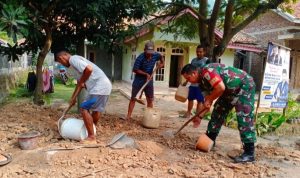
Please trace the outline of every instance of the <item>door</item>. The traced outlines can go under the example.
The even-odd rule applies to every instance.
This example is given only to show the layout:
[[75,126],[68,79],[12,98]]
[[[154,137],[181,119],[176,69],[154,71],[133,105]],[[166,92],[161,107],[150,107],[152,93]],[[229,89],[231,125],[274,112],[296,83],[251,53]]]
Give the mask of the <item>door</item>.
[[170,68],[169,84],[169,87],[178,87],[178,72],[179,56],[175,55],[171,55]]

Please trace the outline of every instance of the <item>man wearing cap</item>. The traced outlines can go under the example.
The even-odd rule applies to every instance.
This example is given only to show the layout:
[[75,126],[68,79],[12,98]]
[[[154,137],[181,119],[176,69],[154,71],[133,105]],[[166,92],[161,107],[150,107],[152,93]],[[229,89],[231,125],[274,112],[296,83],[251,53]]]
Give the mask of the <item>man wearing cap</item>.
[[134,64],[133,68],[133,72],[136,74],[134,80],[132,84],[132,89],[131,98],[129,103],[127,117],[123,119],[130,120],[131,118],[132,112],[134,108],[137,95],[137,94],[144,84],[149,80],[151,80],[150,81],[143,90],[146,96],[147,103],[147,107],[153,108],[153,102],[154,94],[153,81],[151,75],[153,71],[155,65],[157,61],[159,61],[157,64],[159,69],[160,68],[164,66],[164,61],[162,55],[154,51],[154,44],[151,40],[145,43],[144,52],[137,57]]

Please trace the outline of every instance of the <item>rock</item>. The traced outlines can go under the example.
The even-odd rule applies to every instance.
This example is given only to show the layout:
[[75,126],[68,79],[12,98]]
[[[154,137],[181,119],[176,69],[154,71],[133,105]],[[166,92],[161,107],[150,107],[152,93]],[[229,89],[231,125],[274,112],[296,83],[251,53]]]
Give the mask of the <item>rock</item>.
[[269,171],[267,171],[267,177],[271,177],[272,175],[273,174]]
[[173,169],[171,168],[169,169],[168,170],[169,175],[170,174],[174,174],[175,173]]
[[125,169],[126,169],[130,166],[126,163],[125,164],[124,163],[122,167]]
[[264,177],[264,173],[260,173],[259,176],[259,178],[263,178]]
[[55,143],[58,142],[58,139],[51,139],[50,141],[51,143]]
[[90,164],[94,164],[94,161],[91,159],[89,159],[88,162]]
[[217,163],[222,164],[226,163],[222,160],[218,160]]
[[228,163],[230,164],[225,164],[225,166],[229,167],[227,168],[237,169],[241,170],[242,169],[241,165],[232,163]]

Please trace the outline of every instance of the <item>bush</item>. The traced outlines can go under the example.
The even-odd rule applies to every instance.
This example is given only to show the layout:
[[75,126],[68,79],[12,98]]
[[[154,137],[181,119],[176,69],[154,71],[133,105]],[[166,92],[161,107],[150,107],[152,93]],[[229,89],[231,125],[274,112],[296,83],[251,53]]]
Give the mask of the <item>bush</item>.
[[289,96],[288,102],[288,106],[286,110],[286,115],[288,119],[296,118],[300,117],[300,104],[295,100],[294,100],[290,97]]
[[258,136],[260,136],[266,133],[275,131],[278,128],[286,121],[286,117],[281,114],[277,113],[273,111],[269,112],[267,112],[259,113],[255,124],[256,126],[256,131]]
[[[271,111],[272,112],[267,112],[259,113],[255,124],[256,128],[257,135],[260,136],[266,133],[275,131],[277,128],[281,126],[281,124],[285,122],[286,121],[286,117],[285,117],[281,114]],[[238,126],[236,113],[234,109],[231,111],[230,111],[226,119],[225,120],[223,125],[224,125],[231,128],[237,129]],[[211,114],[209,113],[207,113],[204,118],[204,119],[209,120],[211,119]]]

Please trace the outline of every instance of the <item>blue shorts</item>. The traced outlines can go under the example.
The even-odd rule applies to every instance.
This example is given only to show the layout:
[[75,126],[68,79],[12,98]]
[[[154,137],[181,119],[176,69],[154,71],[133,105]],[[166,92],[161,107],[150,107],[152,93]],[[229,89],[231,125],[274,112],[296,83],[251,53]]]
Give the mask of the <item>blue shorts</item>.
[[[133,84],[132,85],[131,99],[133,99],[137,97],[138,97],[140,96],[136,96],[142,87],[145,83],[145,81],[139,80],[134,80]],[[153,99],[154,97],[154,93],[153,80],[151,80],[146,86],[143,91],[144,91],[145,94],[147,98]]]
[[105,107],[109,97],[109,95],[88,95],[84,102],[80,104],[80,108],[88,110],[96,111],[101,112],[101,113],[105,111]]
[[196,100],[199,102],[204,102],[204,96],[202,94],[201,89],[197,86],[189,86],[189,90],[188,99],[189,101]]

